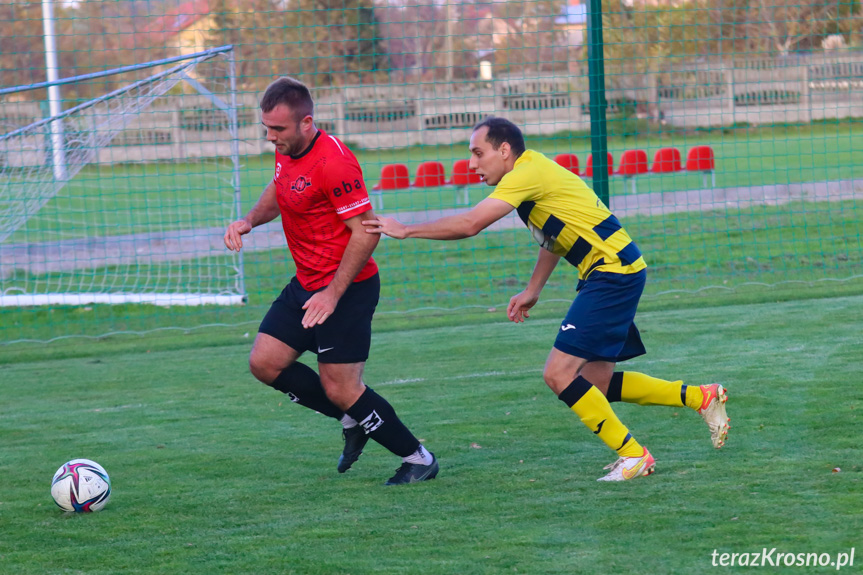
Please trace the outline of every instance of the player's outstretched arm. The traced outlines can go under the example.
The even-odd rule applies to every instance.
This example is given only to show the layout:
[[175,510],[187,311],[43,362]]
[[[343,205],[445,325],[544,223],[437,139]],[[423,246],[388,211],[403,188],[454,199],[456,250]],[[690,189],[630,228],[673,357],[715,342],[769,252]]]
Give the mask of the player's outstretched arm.
[[402,224],[393,218],[380,216],[362,221],[367,233],[384,234],[397,239],[415,238],[441,240],[456,240],[474,236],[484,229],[511,212],[515,208],[506,202],[493,198],[486,198],[469,211],[427,222],[409,225]]
[[366,233],[386,235],[395,239],[405,239],[408,235],[408,227],[397,220],[393,218],[375,215],[373,219],[365,219],[361,222],[365,227]]
[[509,303],[507,311],[508,318],[515,323],[519,323],[530,317],[528,311],[538,302],[539,296],[547,281],[559,262],[560,257],[547,250],[540,248],[536,265],[525,290],[512,297]]
[[273,220],[280,215],[276,195],[276,187],[274,183],[270,182],[255,205],[246,216],[231,223],[226,230],[224,237],[224,243],[229,250],[240,252],[243,246],[242,236],[249,233],[253,228]]

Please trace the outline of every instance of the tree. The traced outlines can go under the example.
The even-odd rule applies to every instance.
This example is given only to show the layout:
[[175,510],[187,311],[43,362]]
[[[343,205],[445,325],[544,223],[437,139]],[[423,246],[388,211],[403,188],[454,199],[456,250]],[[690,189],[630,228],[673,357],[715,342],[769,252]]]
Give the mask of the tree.
[[[0,85],[7,87],[42,82],[46,80],[44,49],[44,40],[42,26],[41,0],[0,0],[0,19],[7,30],[14,30],[14,34],[0,34]],[[21,93],[21,98],[30,96],[26,93]]]
[[758,15],[756,20],[750,22],[748,28],[761,40],[759,48],[774,54],[784,56],[795,50],[810,50],[819,47],[823,39],[832,34],[851,32],[852,15],[856,11],[859,15],[860,7],[858,2],[828,2],[821,0],[755,0],[752,13]]
[[[114,2],[82,2],[65,4],[55,1],[54,9],[57,52],[61,78],[65,78],[114,68],[164,57],[164,50],[159,48],[135,48],[123,44],[134,32],[135,24],[131,16],[134,0],[118,0]],[[47,80],[41,0],[26,0],[20,1],[0,0],[0,18],[15,34],[0,36],[0,85],[9,86],[43,82]],[[68,85],[62,88],[63,99],[69,102],[96,97],[127,82],[121,77],[111,77],[96,82]],[[23,99],[43,99],[44,91],[32,91],[20,94]],[[84,44],[88,49],[77,49]]]
[[215,45],[234,45],[238,89],[257,92],[276,76],[295,73],[288,67],[286,68],[283,62],[285,55],[282,49],[283,38],[273,38],[269,35],[272,25],[279,23],[275,16],[282,11],[270,0],[211,0],[211,11],[214,16],[214,28],[211,33]]
[[357,82],[373,77],[385,68],[385,53],[379,35],[377,18],[371,0],[240,0],[212,0],[211,10],[215,15],[215,29],[212,33],[219,43],[234,45],[237,53],[238,75],[241,84],[248,89],[261,89],[275,77],[281,75],[299,76],[312,85],[322,86]]
[[447,15],[445,6],[431,3],[424,4],[409,4],[384,8],[382,19],[382,32],[385,37],[386,50],[390,56],[390,67],[394,73],[393,80],[402,82],[417,81],[432,81],[445,78],[447,57],[444,53],[447,42]]
[[523,0],[519,2],[507,2],[495,6],[495,16],[501,18],[507,24],[506,33],[500,35],[495,56],[498,67],[509,72],[532,73],[543,71],[566,70],[569,57],[564,32],[554,24],[562,12],[564,2],[560,0]]

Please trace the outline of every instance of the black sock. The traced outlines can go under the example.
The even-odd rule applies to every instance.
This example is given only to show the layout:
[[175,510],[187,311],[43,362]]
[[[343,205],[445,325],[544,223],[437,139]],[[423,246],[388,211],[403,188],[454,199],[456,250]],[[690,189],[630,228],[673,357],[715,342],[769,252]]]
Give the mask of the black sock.
[[393,453],[401,457],[406,457],[413,454],[419,449],[420,443],[399,419],[391,405],[368,386],[358,400],[347,410],[347,414],[357,421],[364,429],[367,434],[378,443]]
[[322,386],[319,375],[312,369],[303,363],[295,362],[280,373],[274,382],[269,385],[275,389],[284,393],[294,402],[340,421],[345,413],[329,400]]
[[621,397],[623,377],[623,372],[614,372],[611,378],[606,396],[608,403],[618,402],[622,401]]

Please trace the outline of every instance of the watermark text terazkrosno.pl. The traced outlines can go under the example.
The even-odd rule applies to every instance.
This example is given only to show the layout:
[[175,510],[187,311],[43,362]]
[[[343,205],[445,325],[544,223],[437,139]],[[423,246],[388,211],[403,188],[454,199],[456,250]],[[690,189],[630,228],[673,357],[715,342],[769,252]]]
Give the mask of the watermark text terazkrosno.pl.
[[747,552],[724,552],[714,549],[711,555],[713,566],[720,567],[740,566],[749,567],[773,567],[777,566],[798,567],[832,567],[839,570],[845,567],[853,567],[855,558],[855,548],[851,548],[848,552],[829,553],[825,552],[787,552],[781,551],[776,548],[765,548],[759,551]]

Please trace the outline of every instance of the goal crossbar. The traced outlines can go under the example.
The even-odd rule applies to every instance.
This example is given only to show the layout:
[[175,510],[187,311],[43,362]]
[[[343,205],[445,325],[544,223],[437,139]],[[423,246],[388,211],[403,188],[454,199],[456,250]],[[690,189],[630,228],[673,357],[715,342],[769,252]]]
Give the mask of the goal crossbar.
[[[113,91],[104,95],[75,106],[59,114],[43,119],[0,136],[0,142],[27,132],[32,131],[56,121],[60,121],[74,114],[95,106],[106,101],[132,91],[144,85],[153,83],[178,73],[181,78],[200,91],[224,111],[228,111],[229,107],[196,81],[181,71],[216,56],[218,53],[209,54],[204,52],[203,55],[195,58],[185,57],[186,63],[174,67]],[[91,76],[99,77],[123,73],[128,70],[119,68],[112,71],[108,71]],[[69,84],[67,80],[54,82],[42,83],[42,88],[61,83]],[[16,90],[14,89],[0,91],[0,95]],[[128,67],[133,70],[144,69],[144,67]]]
[[216,55],[231,52],[233,48],[232,44],[210,49],[205,51],[132,65],[65,78],[53,81],[22,85],[6,88],[0,88],[0,96],[12,93],[18,93],[33,90],[69,84],[141,70],[182,61],[187,61],[203,57],[212,57]]
[[[240,193],[235,73],[232,46],[224,46],[198,53],[37,84],[1,89],[0,96],[56,85],[65,85],[166,65],[171,67],[0,136],[0,306],[72,305],[138,303],[161,305],[232,305],[245,302],[242,255],[216,255],[200,247],[200,239],[210,233],[213,227],[237,216]],[[168,125],[156,118],[181,118],[188,92],[175,92],[174,87],[181,83],[188,84],[198,99],[188,113],[215,114],[199,143],[197,155],[166,158],[179,164],[211,164],[213,168],[202,168],[200,181],[187,184],[192,188],[176,191],[193,198],[205,194],[201,210],[190,209],[188,200],[170,198],[154,212],[128,216],[118,225],[105,222],[105,214],[97,211],[88,216],[62,213],[62,220],[40,211],[67,186],[74,185],[70,198],[98,194],[102,186],[87,176],[75,178],[88,163],[113,163],[113,151],[127,143],[111,144],[118,135],[128,132],[122,141],[148,134],[147,130],[195,130],[186,126]],[[168,249],[162,256],[150,257],[138,247],[134,253],[123,252],[116,262],[101,262],[99,257],[86,261],[73,256],[71,268],[59,260],[50,271],[30,272],[17,255],[22,249],[31,254],[47,246],[58,254],[71,240],[95,245],[111,244],[113,250],[124,243],[123,225],[135,220],[157,224],[149,229],[133,222],[131,230],[155,249],[165,249],[159,235],[180,228],[184,237],[192,236],[191,249]],[[57,152],[41,142],[50,125],[68,125],[61,156],[68,154],[70,166],[60,178],[51,165],[52,152],[56,163]],[[107,192],[105,210],[116,211],[119,192]],[[132,190],[128,199],[120,199],[131,210],[140,209]],[[78,226],[68,226],[65,217],[91,218]],[[137,269],[156,276],[133,279]],[[173,112],[164,107],[167,99],[178,103]],[[112,190],[129,186],[127,182],[118,180]],[[69,282],[69,286],[57,291],[56,283]],[[38,230],[54,225],[47,235]],[[172,228],[165,228],[161,221],[170,220]],[[215,67],[208,61],[220,58]],[[149,199],[145,209],[153,210]],[[182,135],[181,144],[191,136]],[[103,201],[99,194],[92,201]]]

